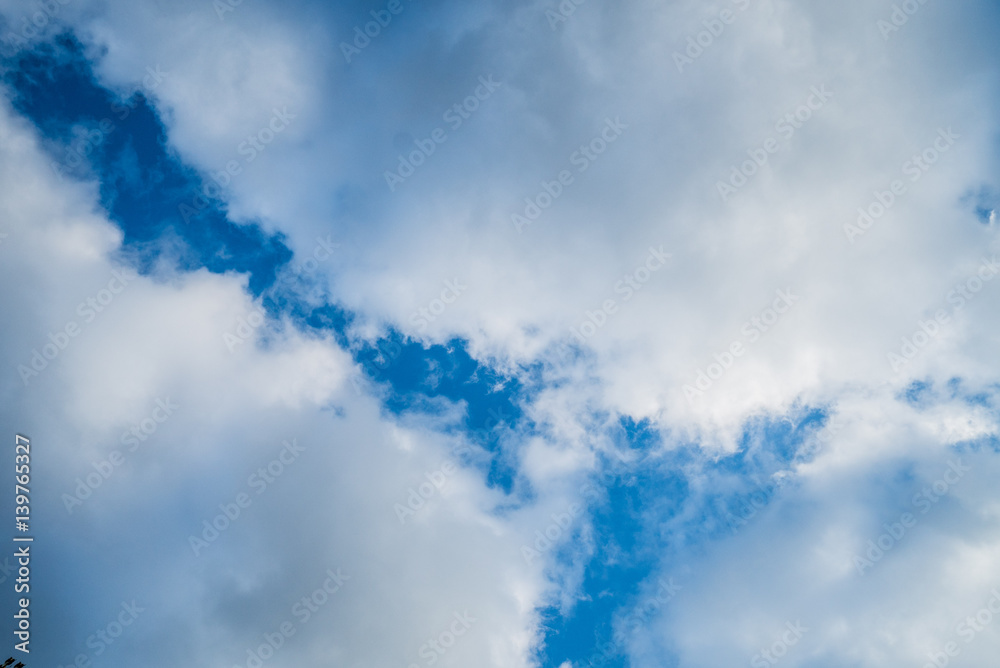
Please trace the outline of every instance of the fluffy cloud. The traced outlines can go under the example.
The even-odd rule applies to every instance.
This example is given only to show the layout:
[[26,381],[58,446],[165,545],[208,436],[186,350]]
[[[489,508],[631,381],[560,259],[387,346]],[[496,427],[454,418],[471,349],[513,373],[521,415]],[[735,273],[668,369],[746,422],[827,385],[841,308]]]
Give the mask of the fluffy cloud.
[[[201,664],[241,665],[287,621],[295,634],[268,665],[304,665],[334,656],[345,662],[420,663],[440,650],[441,664],[518,665],[534,642],[533,605],[543,581],[517,557],[519,543],[510,523],[496,521],[491,510],[501,498],[461,463],[470,446],[460,438],[442,439],[430,423],[401,426],[381,415],[377,402],[347,383],[354,362],[329,338],[301,332],[286,321],[238,329],[259,308],[246,293],[245,279],[235,275],[177,274],[167,268],[141,277],[120,264],[121,234],[98,213],[91,185],[58,181],[40,155],[30,129],[5,108],[0,119],[5,146],[0,168],[19,177],[4,180],[5,231],[3,271],[6,283],[24,288],[6,293],[4,334],[6,363],[4,423],[33,437],[40,537],[52,545],[39,570],[52,578],[32,600],[43,632],[62,629],[40,652],[46,661],[70,663],[80,653],[94,660],[112,647],[117,629],[97,634],[116,621],[123,600],[138,616],[114,649],[118,661],[166,666],[193,654]],[[31,368],[36,349],[46,366],[22,380],[15,367]],[[226,335],[246,337],[242,343],[227,347]],[[57,581],[76,592],[67,600]]]
[[[896,380],[883,359],[933,311],[944,307],[952,284],[974,275],[981,256],[996,252],[994,228],[976,221],[967,198],[990,183],[993,91],[972,74],[992,67],[987,54],[965,45],[960,58],[920,49],[928,38],[953,44],[977,19],[929,4],[884,41],[876,25],[887,13],[864,3],[847,3],[834,19],[818,3],[732,2],[702,9],[695,3],[618,7],[582,6],[551,31],[542,5],[520,7],[515,31],[500,3],[486,10],[493,21],[467,19],[463,38],[422,43],[406,33],[435,9],[408,8],[352,63],[341,62],[330,46],[349,37],[362,13],[325,14],[308,30],[294,12],[268,24],[270,8],[243,6],[224,19],[179,8],[136,7],[92,20],[94,38],[108,49],[100,70],[113,84],[141,78],[141,62],[162,63],[172,74],[155,94],[167,114],[172,139],[186,159],[208,171],[222,169],[244,137],[265,126],[275,106],[287,104],[300,116],[232,186],[231,206],[237,217],[256,214],[289,234],[294,249],[308,253],[316,236],[334,230],[349,246],[332,270],[337,297],[353,310],[413,335],[441,340],[458,333],[485,355],[524,362],[537,358],[554,341],[575,341],[570,328],[606,320],[584,344],[596,353],[608,403],[617,410],[699,429],[716,424],[731,433],[748,413],[779,409],[831,386]],[[681,389],[738,341],[753,345],[703,400],[690,405]],[[802,297],[790,315],[751,342],[741,327],[767,308],[780,288]],[[726,8],[732,22],[680,73],[673,58]],[[393,193],[383,177],[425,144],[437,126],[447,137]],[[123,29],[183,20],[196,50]],[[470,288],[426,328],[418,314],[456,277]],[[474,96],[482,74],[502,83],[455,128],[446,119],[448,110]],[[862,236],[844,232],[877,197],[897,200]],[[961,321],[945,334],[941,350],[907,368],[906,377],[966,340]],[[673,254],[669,266],[639,283],[650,246]],[[737,170],[755,155],[769,160],[723,201],[717,185],[744,182]],[[519,234],[510,217],[547,202],[546,186],[559,197]],[[934,148],[948,148],[927,171],[910,157]],[[607,118],[621,120],[621,136],[607,143],[600,137]],[[446,69],[445,61],[460,55],[465,65]],[[901,180],[905,194],[891,195],[892,181]],[[600,313],[608,299],[616,302],[614,314]],[[558,184],[563,169],[573,183]],[[499,51],[504,40],[520,48]],[[319,31],[331,42],[318,46]]]
[[[658,457],[695,442],[705,458],[682,517],[692,520],[728,485],[708,464],[743,448],[750,418],[791,416],[802,406],[829,407],[847,426],[777,473],[795,481],[737,536],[692,541],[656,568],[690,572],[683,593],[628,643],[634,665],[655,665],[672,653],[685,666],[751,661],[799,619],[809,630],[783,660],[790,665],[916,665],[944,646],[961,618],[986,604],[996,543],[990,439],[995,437],[996,255],[995,58],[988,46],[998,16],[989,8],[903,2],[912,14],[860,1],[839,3],[737,0],[713,3],[583,3],[554,19],[555,2],[409,5],[348,63],[339,45],[370,19],[371,7],[242,3],[220,17],[209,3],[69,5],[60,14],[92,48],[102,84],[126,92],[162,67],[164,80],[146,90],[167,127],[170,149],[223,186],[230,217],[282,232],[301,260],[331,235],[339,250],[318,272],[313,299],[327,296],[354,314],[351,334],[373,338],[389,328],[431,344],[463,337],[477,360],[516,375],[533,389],[524,409],[535,432],[516,431],[518,473],[536,498],[515,508],[464,467],[403,527],[392,509],[462,445],[441,416],[395,421],[346,383],[354,363],[333,339],[272,318],[231,352],[224,337],[256,308],[241,277],[161,269],[135,280],[36,378],[9,381],[10,414],[34,421],[36,439],[65,443],[53,466],[66,489],[118,435],[168,395],[184,406],[155,436],[170,448],[145,447],[69,522],[58,503],[67,550],[119,523],[139,531],[114,549],[147,557],[165,574],[146,632],[161,645],[193,632],[207,661],[234,661],[340,565],[351,575],[322,626],[310,626],[274,662],[424,662],[420,646],[466,609],[480,620],[444,659],[498,665],[524,664],[546,633],[535,608],[558,598],[565,613],[588,597],[579,560],[525,564],[519,549],[571,504],[585,502],[579,486],[617,444],[608,435],[620,416],[646,420],[663,439]],[[3,324],[9,366],[21,365],[111,280],[122,235],[100,217],[93,185],[55,181],[21,121],[4,112],[5,277],[19,289],[3,298],[18,321]],[[203,558],[193,558],[184,538],[244,488],[247,476],[293,438],[308,446],[302,457]],[[910,507],[914,490],[936,479],[959,453],[974,469],[869,573],[859,575],[851,559]],[[98,599],[108,611],[140,586],[138,566]],[[650,532],[685,532],[672,519],[642,511],[639,522]],[[996,638],[989,628],[961,653],[984,661]],[[595,549],[588,518],[581,521],[584,555]],[[925,381],[931,398],[906,398],[913,381]],[[76,572],[91,572],[104,562],[94,554]],[[155,537],[138,516],[157,513]],[[241,173],[218,176],[233,161]]]

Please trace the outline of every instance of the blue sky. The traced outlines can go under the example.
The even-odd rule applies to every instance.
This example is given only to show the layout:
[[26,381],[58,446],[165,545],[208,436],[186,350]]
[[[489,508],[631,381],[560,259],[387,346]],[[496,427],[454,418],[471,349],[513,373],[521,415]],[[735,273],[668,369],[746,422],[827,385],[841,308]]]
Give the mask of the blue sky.
[[1,4],[0,234],[5,290],[3,424],[36,443],[32,496],[36,517],[30,665],[319,665],[673,666],[916,666],[948,650],[968,665],[987,665],[1000,640],[990,609],[1000,554],[997,329],[997,62],[990,45],[998,15],[989,3],[925,4],[748,2],[415,4],[133,3]]

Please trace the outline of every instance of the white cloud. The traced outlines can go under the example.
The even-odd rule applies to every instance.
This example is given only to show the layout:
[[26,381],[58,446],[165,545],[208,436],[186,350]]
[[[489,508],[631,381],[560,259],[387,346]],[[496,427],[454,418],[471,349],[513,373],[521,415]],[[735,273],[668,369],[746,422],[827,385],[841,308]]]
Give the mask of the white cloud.
[[[835,437],[829,452],[822,453],[797,487],[784,489],[766,509],[733,536],[726,536],[705,546],[707,550],[664,615],[641,632],[632,643],[636,665],[655,665],[665,651],[676,653],[682,665],[693,666],[748,662],[781,639],[787,622],[800,622],[809,630],[779,663],[790,666],[859,664],[893,666],[920,665],[929,660],[926,653],[943,651],[946,642],[957,641],[964,662],[983,663],[996,651],[997,633],[991,626],[967,643],[967,631],[958,625],[985,606],[998,582],[988,566],[1000,545],[997,522],[981,514],[981,505],[993,494],[984,487],[996,474],[992,452],[955,454],[927,440],[893,432],[865,438],[849,431]],[[824,466],[842,448],[878,450],[886,442],[907,443],[910,447],[883,454],[878,461],[851,466]],[[943,495],[934,494],[933,486],[948,473],[951,484]],[[914,504],[914,497],[927,487],[932,493]],[[910,514],[908,528],[901,523],[904,512]],[[870,540],[883,547],[870,553]],[[904,475],[913,466],[913,479]]]
[[[608,298],[622,307],[587,343],[595,350],[609,407],[700,431],[714,424],[728,434],[751,412],[777,409],[834,385],[894,381],[883,359],[929,310],[944,306],[950,283],[995,249],[995,234],[958,207],[962,197],[990,177],[993,90],[974,79],[954,77],[954,63],[915,48],[928,32],[953,41],[958,30],[934,24],[945,9],[928,6],[886,44],[874,28],[881,12],[863,3],[844,4],[832,25],[824,7],[776,2],[751,3],[690,68],[678,74],[670,56],[711,17],[692,3],[622,7],[600,33],[593,30],[609,14],[598,6],[580,7],[563,28],[550,35],[541,4],[522,17],[537,31],[517,54],[453,44],[479,69],[406,83],[399,72],[387,76],[377,94],[356,76],[415,46],[400,33],[382,35],[378,48],[351,65],[328,59],[339,83],[323,84],[314,63],[329,58],[294,14],[265,29],[268,8],[244,6],[224,24],[186,19],[199,50],[183,53],[149,35],[146,58],[134,58],[136,37],[110,26],[104,71],[126,79],[125,61],[161,60],[155,49],[170,49],[176,73],[157,95],[169,112],[171,139],[196,165],[223,165],[253,123],[224,109],[267,111],[277,98],[294,98],[312,142],[278,146],[232,187],[237,215],[258,215],[291,235],[292,246],[306,252],[319,232],[349,237],[350,250],[330,266],[336,296],[355,311],[422,337],[467,336],[480,354],[523,361],[535,358],[552,339],[564,339]],[[421,138],[442,122],[440,111],[462,98],[481,73],[492,73],[504,83],[395,194],[383,187],[382,171],[396,165],[396,133]],[[714,387],[704,405],[689,406],[680,389],[741,335],[741,325],[768,306],[775,290],[788,287],[803,300]],[[522,235],[515,232],[509,218],[564,168],[572,170],[576,181]],[[908,192],[863,236],[848,244],[843,228],[894,179],[904,180]],[[772,136],[781,148],[728,203],[720,202],[715,185]],[[640,266],[648,247],[663,244],[674,260],[627,303],[615,287],[622,276]],[[570,155],[599,134],[604,117],[620,117],[629,129],[582,173],[576,172]],[[904,161],[935,142],[939,128],[950,128],[961,137],[916,184],[900,171]],[[470,289],[425,331],[412,316],[456,276]],[[775,126],[821,86],[833,95],[788,138],[791,125]],[[539,86],[568,75],[579,83],[568,90],[580,103],[569,109]],[[102,18],[108,26],[150,24],[145,8]],[[254,85],[219,85],[218,76],[245,82],[226,62],[237,60],[255,72]],[[624,68],[621,53],[638,48],[647,58]],[[911,367],[917,375],[937,357],[932,352]],[[326,16],[322,29],[339,36],[341,24]],[[354,194],[336,205],[327,195],[331,190]],[[486,30],[478,20],[467,31]]]
[[[17,167],[23,181],[5,180],[0,198],[9,211],[3,266],[6,284],[26,287],[4,295],[6,342],[5,423],[33,438],[38,482],[47,488],[34,499],[61,560],[76,555],[66,566],[83,577],[87,596],[73,599],[60,642],[50,647],[52,661],[71,661],[77,653],[91,653],[84,640],[124,600],[145,609],[115,650],[118,661],[168,665],[176,660],[178,638],[185,637],[183,653],[209,663],[237,663],[288,619],[298,632],[268,665],[306,665],[335,656],[349,663],[423,663],[420,646],[450,630],[455,612],[477,620],[442,658],[439,665],[524,665],[534,639],[533,605],[544,582],[516,557],[519,544],[508,521],[498,521],[491,510],[502,497],[471,470],[452,470],[438,492],[403,526],[393,508],[455,456],[437,432],[418,423],[404,427],[381,415],[375,399],[359,395],[346,380],[354,363],[331,339],[306,336],[286,322],[268,322],[231,353],[223,339],[253,307],[243,277],[205,273],[132,275],[89,321],[75,307],[108,285],[121,237],[106,220],[77,213],[94,209],[92,187],[56,180],[39,156],[26,127],[3,110],[0,127],[13,148],[0,157],[0,171]],[[25,387],[15,369],[71,320],[80,330]],[[350,578],[308,624],[293,605],[323,585],[327,570],[339,568]],[[196,558],[188,539],[235,502],[241,492],[252,500]],[[130,428],[156,414],[159,400],[175,408],[133,449],[124,441]],[[304,450],[275,473],[268,466],[292,439]],[[36,598],[37,610],[54,608],[62,594],[43,587]],[[67,505],[83,480],[103,470],[105,478]],[[71,218],[77,244],[60,243]],[[251,479],[260,466],[273,477]]]
[[[467,336],[472,354],[510,370],[545,357],[547,384],[526,410],[550,438],[526,444],[523,473],[535,484],[564,479],[509,525],[489,515],[496,494],[463,473],[420,517],[419,531],[398,533],[391,503],[445,457],[441,436],[408,425],[404,449],[371,402],[343,390],[350,360],[329,341],[311,340],[282,322],[266,347],[227,351],[221,335],[252,307],[238,278],[198,274],[137,282],[23,395],[22,408],[56,404],[66,414],[43,432],[71,441],[85,429],[89,448],[146,412],[159,393],[172,392],[192,408],[168,427],[185,460],[163,460],[158,500],[185,480],[187,459],[205,464],[264,459],[286,437],[315,443],[316,459],[243,526],[263,526],[295,506],[298,523],[323,529],[316,539],[287,531],[288,552],[239,533],[240,547],[256,547],[252,563],[225,566],[234,574],[204,614],[204,644],[221,626],[230,642],[213,660],[277,618],[247,613],[288,592],[311,591],[331,559],[342,558],[371,589],[345,587],[328,644],[315,626],[304,632],[314,656],[418,663],[420,645],[470,599],[481,605],[482,620],[445,660],[510,665],[522,660],[537,631],[531,612],[545,588],[539,573],[523,567],[516,548],[552,513],[572,501],[572,482],[607,445],[601,429],[618,413],[650,418],[671,438],[732,450],[748,416],[789,412],[796,405],[832,405],[850,421],[818,459],[795,470],[803,487],[738,536],[716,545],[674,609],[631,647],[639,666],[671,648],[690,666],[746,661],[799,617],[812,630],[785,660],[914,666],[948,639],[948,629],[983,605],[993,585],[984,566],[996,554],[995,509],[984,481],[994,464],[978,454],[977,471],[882,567],[858,580],[843,559],[893,514],[874,475],[910,461],[922,471],[945,458],[944,445],[996,433],[995,415],[954,401],[916,412],[896,396],[914,378],[942,384],[958,376],[977,389],[996,381],[996,281],[958,308],[949,296],[999,250],[995,226],[977,223],[965,198],[995,177],[996,94],[987,28],[996,17],[990,10],[928,3],[887,41],[876,26],[889,10],[860,1],[840,3],[755,1],[681,74],[672,58],[715,12],[701,2],[582,4],[566,24],[550,31],[543,3],[456,13],[441,34],[417,41],[401,22],[348,67],[334,46],[354,25],[331,10],[298,13],[246,2],[220,23],[205,2],[157,7],[116,3],[73,15],[83,34],[108,50],[99,71],[105,82],[125,87],[158,63],[171,73],[154,93],[174,150],[204,170],[221,170],[246,136],[265,126],[275,106],[289,105],[299,118],[231,184],[230,211],[287,233],[296,252],[310,254],[320,234],[343,240],[344,252],[321,267],[334,297],[360,316],[362,333],[390,325],[425,341]],[[19,189],[3,194],[11,225],[0,253],[27,257],[0,270],[26,287],[5,300],[25,321],[4,331],[16,365],[108,278],[118,233],[92,217],[92,188],[54,183],[10,121],[2,123],[18,156]],[[382,175],[485,75],[493,73],[504,85],[393,194]],[[566,168],[574,182],[520,235],[509,220]],[[249,470],[238,467],[172,519],[182,533],[199,512],[231,497]],[[720,201],[717,184],[772,137],[780,148],[727,202]],[[617,308],[572,361],[550,353],[610,298]],[[899,374],[886,359],[941,309],[951,318]],[[844,229],[899,179],[906,187],[883,216],[851,244]],[[673,258],[626,301],[616,288],[660,244]],[[629,128],[581,173],[573,155],[618,116]],[[834,95],[788,138],[778,124],[820,85]],[[746,351],[692,403],[682,392],[736,343]],[[412,318],[457,277],[470,287],[424,329]],[[925,173],[906,164],[950,128],[958,137]],[[801,298],[766,331],[752,320],[766,323],[778,289]],[[161,562],[176,583],[193,576],[178,556]],[[962,651],[985,662],[993,630]],[[280,588],[253,579],[265,567],[285,577]],[[428,22],[433,9],[411,6],[404,19]],[[313,556],[289,572],[295,548]],[[64,480],[82,466],[69,460]],[[948,578],[930,583],[943,564]]]

